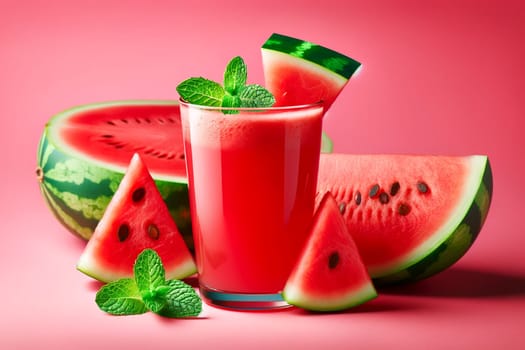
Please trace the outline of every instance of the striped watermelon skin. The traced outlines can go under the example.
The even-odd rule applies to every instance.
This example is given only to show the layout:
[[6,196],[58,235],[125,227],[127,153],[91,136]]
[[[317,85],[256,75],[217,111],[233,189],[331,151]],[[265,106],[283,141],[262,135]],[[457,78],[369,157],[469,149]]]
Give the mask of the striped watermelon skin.
[[299,58],[316,64],[340,76],[345,79],[349,79],[357,70],[362,65],[357,61],[334,50],[306,41],[277,33],[273,33],[262,46],[263,49],[276,51],[285,53],[291,56]]
[[[58,148],[49,136],[49,129],[53,125],[49,122],[44,131],[39,144],[37,155],[37,174],[40,190],[47,205],[58,221],[73,234],[85,240],[89,240],[124,175],[125,169],[120,170],[111,166],[98,165],[69,150]],[[193,242],[191,234],[191,223],[189,211],[189,200],[187,184],[184,180],[162,179],[156,178],[155,182],[188,247],[193,251]]]

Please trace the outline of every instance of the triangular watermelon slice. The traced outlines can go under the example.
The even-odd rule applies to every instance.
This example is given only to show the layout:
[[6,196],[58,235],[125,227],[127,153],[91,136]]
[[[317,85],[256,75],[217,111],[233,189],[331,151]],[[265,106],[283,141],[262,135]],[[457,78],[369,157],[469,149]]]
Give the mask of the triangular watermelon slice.
[[181,279],[196,273],[196,266],[192,257],[156,186],[154,181],[139,154],[134,154],[127,170],[117,190],[112,198],[77,264],[77,269],[94,278],[105,282],[109,282],[122,278],[133,276],[133,265],[138,255],[146,248],[154,249],[159,255],[165,268],[167,279]]
[[313,103],[320,101],[324,102],[325,111],[329,109],[336,98],[352,76],[357,71],[361,64],[353,59],[325,47],[306,41],[275,33],[274,32],[261,47],[266,89],[273,93],[276,99],[275,106],[299,105]]
[[377,294],[370,277],[353,240],[348,230],[334,198],[330,192],[326,192],[322,198],[314,217],[309,238],[296,265],[292,271],[283,291],[283,298],[290,304],[312,311],[339,311],[358,305],[375,298]]

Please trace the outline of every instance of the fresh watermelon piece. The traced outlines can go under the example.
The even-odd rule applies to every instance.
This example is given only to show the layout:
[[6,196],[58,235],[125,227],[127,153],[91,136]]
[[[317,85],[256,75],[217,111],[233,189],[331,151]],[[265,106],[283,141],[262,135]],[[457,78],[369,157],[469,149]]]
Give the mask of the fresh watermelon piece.
[[105,282],[109,282],[122,278],[133,276],[133,265],[137,257],[144,249],[149,248],[155,250],[159,255],[165,268],[166,279],[181,279],[193,274],[197,271],[193,258],[187,247],[160,194],[157,189],[154,181],[140,156],[136,153],[132,158],[126,173],[103,215],[79,260],[77,266],[78,270],[92,277]]
[[118,101],[77,106],[53,116],[46,125],[39,145],[37,175],[39,179],[42,193],[48,205],[59,221],[71,232],[86,240],[90,238],[105,209],[123,177],[129,161],[134,153],[139,153],[153,176],[160,192],[188,245],[192,247],[190,212],[179,109],[177,101],[158,101]]
[[492,196],[492,174],[488,158],[484,156],[450,157],[438,156],[382,155],[360,155],[332,154],[321,156],[318,188],[319,192],[330,191],[341,208],[348,228],[356,243],[369,272],[377,284],[418,280],[435,274],[450,266],[466,253],[476,238],[487,216]]
[[377,294],[356,246],[339,211],[339,207],[331,194],[327,192],[323,197],[316,211],[308,240],[297,263],[292,271],[283,291],[283,298],[290,304],[313,311],[340,311],[358,305],[375,298]]
[[276,99],[276,106],[298,105],[318,102],[322,100],[326,111],[328,110],[336,98],[347,83],[351,76],[357,71],[361,64],[353,59],[325,47],[302,40],[279,34],[272,34],[262,46],[262,56],[266,89],[273,93]]

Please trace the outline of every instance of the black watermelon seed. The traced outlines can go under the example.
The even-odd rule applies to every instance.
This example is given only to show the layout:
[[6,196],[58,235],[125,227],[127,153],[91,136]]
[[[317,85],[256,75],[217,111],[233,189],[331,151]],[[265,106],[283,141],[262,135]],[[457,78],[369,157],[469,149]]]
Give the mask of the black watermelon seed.
[[121,224],[117,232],[119,241],[122,242],[126,240],[129,235],[130,231],[130,229],[128,225],[126,224]]
[[136,203],[140,201],[144,198],[146,192],[144,187],[141,187],[132,192],[132,201]]
[[398,214],[402,216],[405,216],[409,214],[411,210],[411,206],[405,203],[400,203],[398,207]]
[[370,199],[371,198],[373,198],[377,196],[379,192],[380,188],[381,187],[377,184],[376,184],[372,186],[369,192]]
[[346,204],[345,202],[341,202],[339,205],[339,210],[341,214],[344,214],[346,209]]
[[395,196],[398,192],[400,189],[400,183],[396,181],[391,185],[390,194],[391,196]]
[[429,189],[428,185],[424,182],[418,182],[416,186],[417,186],[418,191],[421,193],[426,193],[430,190]]
[[113,138],[114,136],[115,135],[107,134],[103,134],[102,137],[105,138]]
[[333,269],[336,268],[339,262],[340,258],[338,252],[334,252],[330,254],[328,261],[328,265],[329,269]]
[[387,204],[389,201],[389,196],[386,192],[382,192],[379,196],[379,199],[380,203],[385,204]]
[[152,239],[156,240],[159,238],[160,234],[160,232],[157,226],[153,224],[150,224],[148,227],[148,234]]
[[361,203],[361,193],[358,191],[357,191],[354,197],[354,198],[356,205],[360,205]]
[[41,167],[37,167],[36,171],[36,175],[39,182],[43,182],[44,178],[44,172],[42,168]]

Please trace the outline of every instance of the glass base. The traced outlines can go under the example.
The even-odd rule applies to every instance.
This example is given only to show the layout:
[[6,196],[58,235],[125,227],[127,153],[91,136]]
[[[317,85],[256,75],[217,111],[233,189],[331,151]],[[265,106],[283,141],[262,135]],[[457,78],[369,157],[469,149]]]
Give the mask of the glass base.
[[243,311],[258,311],[287,308],[292,306],[285,301],[284,301],[280,293],[272,294],[260,294],[238,293],[230,293],[208,288],[201,284],[200,287],[200,293],[205,302],[213,306],[227,309]]

